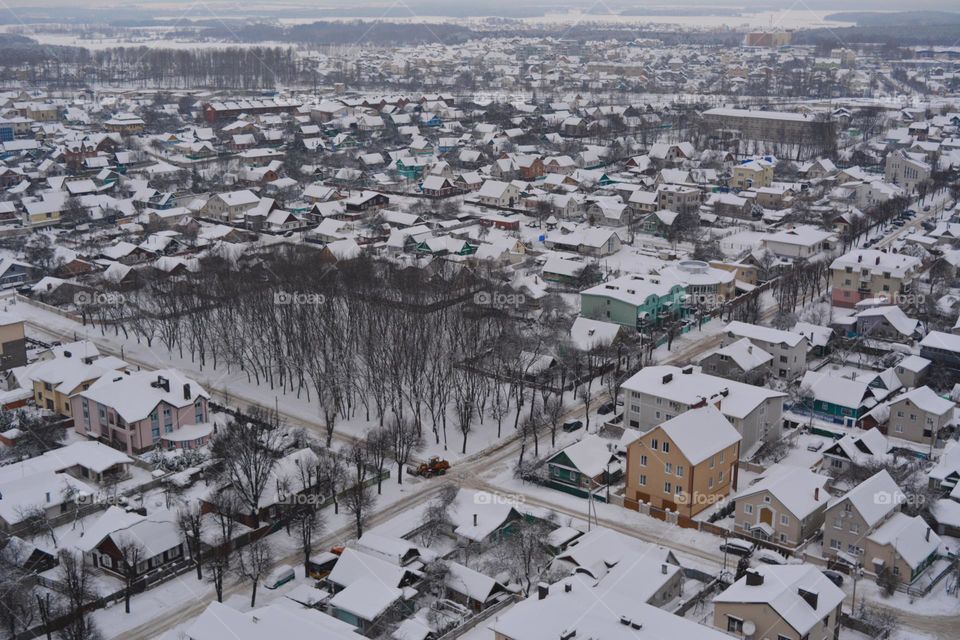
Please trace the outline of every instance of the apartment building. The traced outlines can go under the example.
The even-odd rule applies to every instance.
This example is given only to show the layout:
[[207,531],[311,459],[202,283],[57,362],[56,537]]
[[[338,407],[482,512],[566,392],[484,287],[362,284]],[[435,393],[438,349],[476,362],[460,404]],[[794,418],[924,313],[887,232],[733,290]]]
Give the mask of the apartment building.
[[691,365],[682,367],[666,366],[646,366],[622,384],[625,402],[624,425],[645,432],[689,410],[708,405],[716,405],[741,436],[740,456],[747,459],[763,442],[779,439],[781,432],[784,393],[706,374],[698,367]]
[[861,300],[881,297],[898,304],[900,297],[911,294],[914,279],[919,273],[921,266],[921,259],[909,255],[889,253],[874,249],[860,249],[848,253],[834,260],[831,264],[831,284],[833,305],[852,309]]
[[907,193],[915,193],[919,185],[929,180],[932,173],[932,167],[927,161],[925,154],[921,153],[915,153],[899,149],[893,151],[886,156],[884,168],[884,176],[886,181],[903,188]]

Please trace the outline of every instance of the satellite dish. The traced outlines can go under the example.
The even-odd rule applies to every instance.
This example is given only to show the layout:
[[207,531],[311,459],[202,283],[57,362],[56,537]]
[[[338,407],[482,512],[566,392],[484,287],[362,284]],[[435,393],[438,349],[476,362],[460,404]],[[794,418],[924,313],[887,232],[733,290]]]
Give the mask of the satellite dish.
[[756,631],[756,624],[752,621],[744,621],[742,627],[742,631],[745,637],[751,637]]

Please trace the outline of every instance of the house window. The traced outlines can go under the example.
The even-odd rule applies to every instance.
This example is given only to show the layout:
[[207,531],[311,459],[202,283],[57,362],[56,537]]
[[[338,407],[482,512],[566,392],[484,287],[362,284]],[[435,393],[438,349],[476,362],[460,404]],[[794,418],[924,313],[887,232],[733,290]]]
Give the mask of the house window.
[[669,451],[669,442],[664,441],[666,442],[663,443],[662,450],[664,453],[668,453]]
[[708,488],[711,489],[714,487],[714,479],[711,475],[708,480]]
[[744,504],[744,512],[747,514],[752,514],[753,512],[753,505],[751,504]]
[[850,527],[851,534],[852,533],[859,533],[859,525],[856,523],[852,523]]
[[839,530],[843,528],[842,518],[837,518],[835,519],[834,524],[834,528]]
[[723,463],[725,460],[725,451],[721,451],[719,454],[719,459],[720,463]]
[[163,411],[164,425],[164,432],[169,433],[173,431],[173,427],[172,412],[170,407],[164,407]]
[[195,404],[195,419],[198,424],[204,422],[204,414],[202,401],[198,400]]
[[645,454],[640,456],[640,465],[643,466],[647,466],[648,461],[647,454],[646,456]]
[[675,494],[679,496],[682,494],[682,489],[681,485],[677,484],[675,488]]
[[743,627],[743,620],[728,615],[727,631],[733,633],[742,633]]
[[764,502],[769,504],[771,501],[771,500],[770,496],[764,496],[763,500]]
[[668,494],[672,493],[672,486],[670,482],[665,482],[664,485],[664,493]]
[[781,543],[785,543],[786,541],[786,536],[784,533],[780,533],[779,538],[779,539]]
[[902,425],[899,424],[895,426],[895,432],[898,433],[903,433],[904,430]]
[[724,481],[724,472],[725,471],[721,470],[719,472],[719,481],[722,482]]
[[652,450],[658,450],[659,446],[658,440],[656,439],[652,439],[650,445]]
[[667,462],[666,464],[665,462],[665,474],[669,474],[668,475],[673,473],[673,467],[672,463]]
[[644,474],[640,474],[638,478],[638,483],[641,487],[646,485],[646,475]]
[[709,468],[712,469],[716,466],[715,465],[716,457],[714,456],[715,457],[711,457],[709,464]]
[[786,514],[782,514],[780,518],[780,521],[782,525],[788,525],[789,523],[789,518]]
[[894,565],[892,571],[894,576],[898,576],[900,575],[900,571],[898,566],[896,565]]
[[678,477],[682,477],[684,472],[684,469],[682,465],[678,465],[676,469],[676,474]]
[[839,550],[841,549],[841,545],[840,541],[835,539],[831,539],[830,544],[830,548],[834,550]]

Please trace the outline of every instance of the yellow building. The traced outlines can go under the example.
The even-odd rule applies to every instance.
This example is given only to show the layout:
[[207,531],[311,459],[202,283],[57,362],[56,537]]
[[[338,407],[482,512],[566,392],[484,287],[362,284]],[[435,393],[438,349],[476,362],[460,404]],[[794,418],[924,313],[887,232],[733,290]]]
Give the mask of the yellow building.
[[115,357],[102,358],[91,363],[84,362],[80,357],[61,357],[37,363],[29,368],[26,375],[32,381],[35,401],[38,407],[55,412],[67,417],[72,417],[71,404],[70,400],[75,395],[87,389],[104,375],[127,370],[128,364]]
[[736,490],[741,436],[723,414],[714,405],[707,405],[683,413],[651,429],[628,446],[625,497],[627,501],[645,502],[656,508],[673,510],[688,518],[715,504]]
[[768,187],[773,183],[774,171],[772,163],[761,160],[751,160],[732,168],[730,186],[737,189],[754,189],[764,187]]

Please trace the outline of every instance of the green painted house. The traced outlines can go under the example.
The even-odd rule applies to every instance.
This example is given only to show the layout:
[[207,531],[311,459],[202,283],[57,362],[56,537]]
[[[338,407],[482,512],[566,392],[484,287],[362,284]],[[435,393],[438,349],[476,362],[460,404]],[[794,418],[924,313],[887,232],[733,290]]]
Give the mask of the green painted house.
[[453,255],[467,256],[472,255],[476,252],[477,246],[471,244],[465,241],[446,236],[439,237],[429,237],[417,244],[416,249],[417,253],[436,256]]
[[593,434],[587,434],[580,440],[548,458],[546,462],[549,476],[548,485],[556,489],[579,495],[585,495],[590,491],[617,481],[623,474],[623,463],[617,455],[609,450],[607,441]]
[[674,282],[663,282],[658,279],[650,279],[644,276],[628,275],[592,287],[581,292],[581,316],[597,320],[611,322],[639,329],[647,327],[659,327],[667,320],[681,316],[686,312],[682,303],[686,292],[684,285]]
[[877,399],[869,381],[852,379],[817,371],[808,371],[801,380],[800,387],[803,406],[798,408],[806,412],[811,412],[816,416],[834,423],[852,427],[857,426],[864,414],[877,406]]

